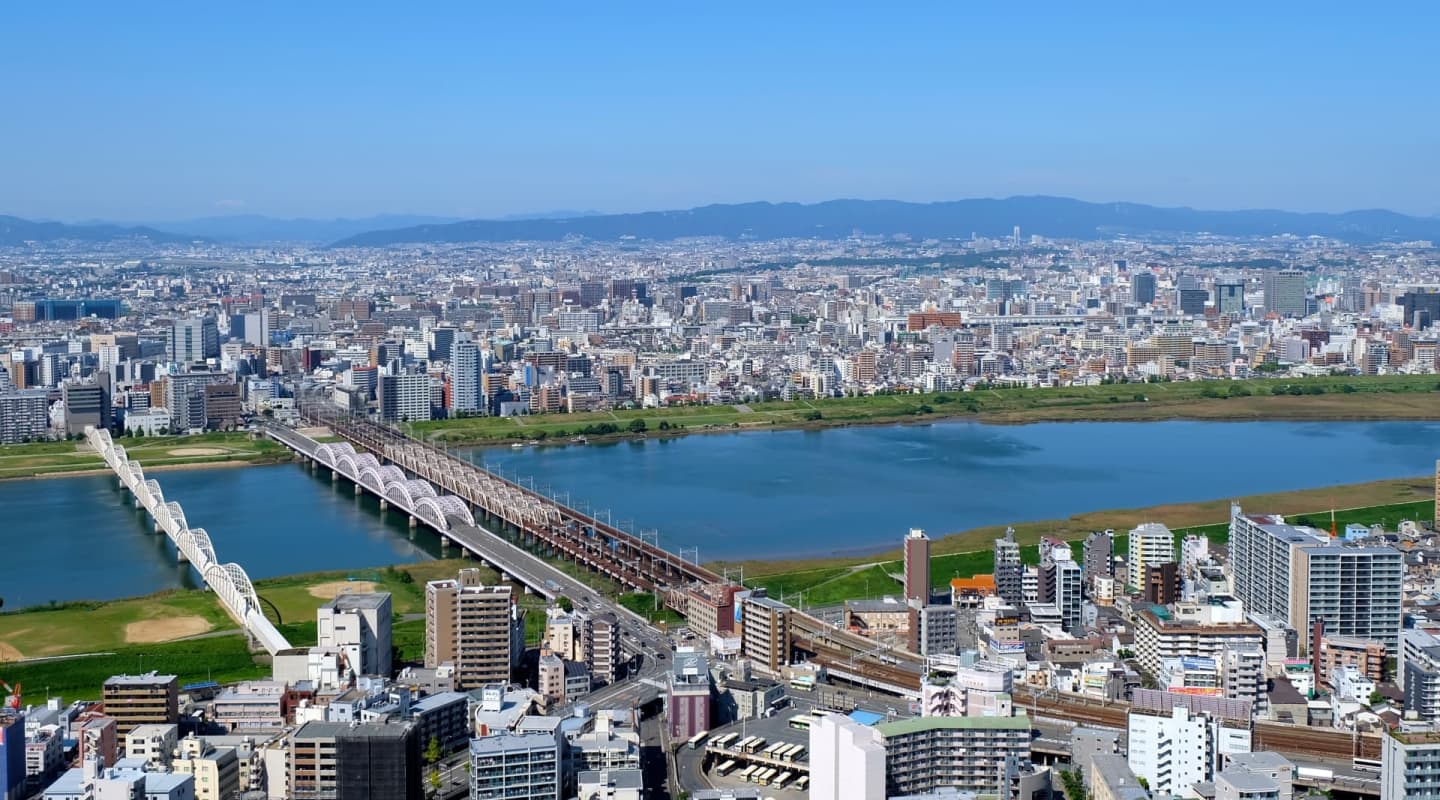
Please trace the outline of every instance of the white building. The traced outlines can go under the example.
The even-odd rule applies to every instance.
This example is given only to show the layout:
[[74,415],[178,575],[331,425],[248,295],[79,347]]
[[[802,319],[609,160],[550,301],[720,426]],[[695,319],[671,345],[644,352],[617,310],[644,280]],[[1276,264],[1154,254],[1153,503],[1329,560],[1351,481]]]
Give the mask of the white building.
[[1403,690],[1405,711],[1412,712],[1423,720],[1440,720],[1440,639],[1426,630],[1412,629],[1404,632],[1400,668],[1397,672],[1399,686]]
[[825,715],[811,725],[809,735],[810,765],[810,800],[883,800],[886,796],[886,749],[882,735],[875,729],[838,715]]
[[1380,800],[1440,800],[1440,782],[1435,776],[1440,775],[1440,728],[1430,725],[1404,725],[1399,732],[1382,734]]
[[1133,710],[1128,716],[1128,763],[1136,775],[1146,780],[1152,793],[1158,797],[1185,794],[1194,783],[1211,780],[1221,755],[1231,751],[1249,752],[1249,732],[1231,729],[1205,715],[1192,714],[1188,708],[1176,706],[1168,715]]
[[391,595],[386,592],[356,594],[343,594],[317,609],[318,647],[339,649],[345,656],[350,670],[359,675],[378,675],[390,678],[392,669],[391,626],[392,622]]
[[451,345],[449,371],[452,411],[459,413],[478,413],[485,409],[485,400],[481,385],[482,358],[480,348],[475,342],[467,340],[457,340]]

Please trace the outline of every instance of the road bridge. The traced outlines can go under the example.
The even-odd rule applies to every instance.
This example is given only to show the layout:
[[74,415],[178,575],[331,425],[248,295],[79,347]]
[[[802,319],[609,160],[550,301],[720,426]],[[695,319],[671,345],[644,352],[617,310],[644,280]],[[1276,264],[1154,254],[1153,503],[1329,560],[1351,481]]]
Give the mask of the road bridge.
[[193,567],[220,601],[225,610],[271,655],[292,646],[264,615],[259,599],[245,570],[237,563],[221,563],[211,540],[203,528],[190,528],[180,503],[166,500],[158,482],[145,477],[142,465],[128,457],[124,447],[115,443],[107,430],[86,426],[86,440],[119,478],[120,485],[133,495],[137,506],[145,509],[152,517],[158,530],[163,531],[176,547],[179,558]]

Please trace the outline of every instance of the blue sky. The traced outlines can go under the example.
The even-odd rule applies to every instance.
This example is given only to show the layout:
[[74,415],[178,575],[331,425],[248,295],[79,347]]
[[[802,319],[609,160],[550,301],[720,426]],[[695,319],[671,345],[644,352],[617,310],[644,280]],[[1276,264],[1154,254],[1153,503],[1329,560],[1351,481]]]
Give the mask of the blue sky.
[[755,200],[813,201],[841,197],[929,200],[1039,193],[1212,208],[1273,207],[1315,211],[1383,207],[1419,214],[1440,213],[1440,5],[1419,3],[1249,3],[934,3],[343,3],[8,3],[0,23],[0,212],[35,218],[153,220],[235,213],[330,217],[402,212],[487,216],[555,209],[639,210]]

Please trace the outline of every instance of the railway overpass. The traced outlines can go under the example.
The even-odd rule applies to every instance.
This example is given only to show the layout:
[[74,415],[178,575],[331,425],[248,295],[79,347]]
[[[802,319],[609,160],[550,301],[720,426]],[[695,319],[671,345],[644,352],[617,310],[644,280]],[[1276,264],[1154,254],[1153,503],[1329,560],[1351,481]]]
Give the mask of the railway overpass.
[[203,528],[191,528],[180,503],[166,500],[158,482],[145,477],[141,464],[128,458],[124,447],[115,443],[107,430],[87,427],[85,435],[88,442],[117,476],[121,486],[132,494],[137,506],[145,509],[154,519],[157,530],[163,531],[176,547],[180,559],[190,564],[214,593],[230,616],[245,629],[248,635],[272,655],[292,646],[264,615],[259,599],[245,570],[237,563],[221,563],[212,542]]

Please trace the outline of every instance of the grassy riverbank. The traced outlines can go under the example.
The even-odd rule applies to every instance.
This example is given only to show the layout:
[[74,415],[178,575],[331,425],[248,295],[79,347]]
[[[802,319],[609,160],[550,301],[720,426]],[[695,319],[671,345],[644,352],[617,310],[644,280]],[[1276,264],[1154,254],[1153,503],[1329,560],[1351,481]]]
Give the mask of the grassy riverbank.
[[[1238,498],[1242,506],[1252,511],[1284,514],[1294,522],[1329,528],[1331,508],[1340,529],[1349,524],[1383,524],[1392,531],[1401,520],[1434,521],[1433,478],[1423,477]],[[893,595],[899,590],[903,564],[898,548],[874,556],[780,561],[748,561],[714,566],[744,566],[747,586],[767,588],[772,594],[807,607],[840,603],[847,599]],[[1125,532],[1144,521],[1161,521],[1176,531],[1177,539],[1191,533],[1207,535],[1214,544],[1223,544],[1228,536],[1229,499],[1087,513],[1060,520],[1016,523],[1014,527],[1027,564],[1038,560],[1036,543],[1042,535],[1053,535],[1074,542],[1094,530],[1116,529],[1116,552],[1123,553],[1127,543]],[[1004,526],[986,526],[942,537],[933,542],[932,584],[937,590],[948,586],[950,579],[993,571],[992,541],[1004,533]]]
[[601,439],[680,434],[713,431],[827,427],[963,418],[1002,423],[1081,420],[1101,421],[1181,419],[1224,420],[1331,420],[1440,419],[1440,379],[1435,376],[1333,376],[1299,379],[1265,379],[1024,389],[996,389],[928,394],[883,395],[724,406],[692,406],[503,418],[479,417],[411,423],[409,432],[432,441],[480,445],[536,440],[565,439],[580,435]]
[[[285,447],[269,439],[253,439],[245,432],[219,432],[188,436],[146,437],[125,437],[118,439],[130,457],[139,461],[146,469],[275,463],[287,460],[292,456]],[[0,480],[20,478],[50,477],[108,471],[101,457],[83,441],[58,441],[0,446]]]

